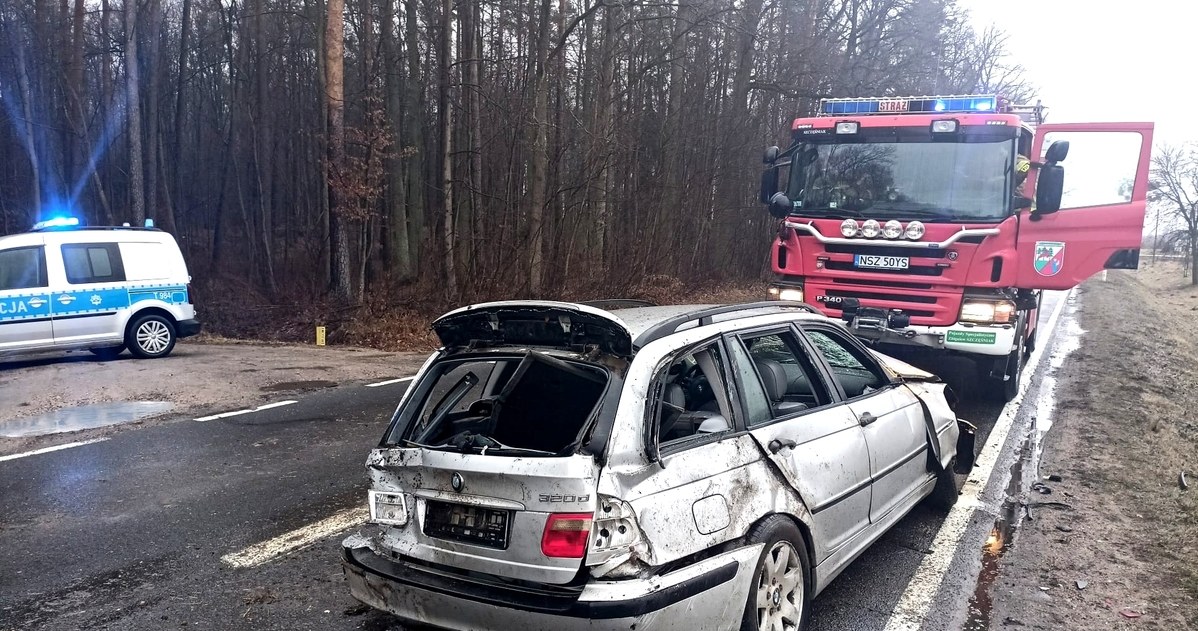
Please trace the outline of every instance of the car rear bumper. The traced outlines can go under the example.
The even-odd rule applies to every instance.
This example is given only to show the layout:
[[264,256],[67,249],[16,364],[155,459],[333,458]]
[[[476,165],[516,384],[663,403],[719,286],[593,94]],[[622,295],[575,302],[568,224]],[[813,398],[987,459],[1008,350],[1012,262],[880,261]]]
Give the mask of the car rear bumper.
[[197,319],[180,320],[176,325],[177,331],[177,335],[179,338],[183,338],[196,335],[201,331],[201,324]]
[[546,593],[530,588],[515,588],[386,558],[374,552],[367,539],[357,536],[346,539],[343,549],[343,567],[353,596],[366,604],[406,620],[454,630],[468,631],[519,629],[523,631],[551,630],[560,631],[636,628],[645,631],[657,629],[722,630],[738,627],[761,546],[752,546],[723,553],[663,575],[649,578],[590,582],[570,594],[567,589]]

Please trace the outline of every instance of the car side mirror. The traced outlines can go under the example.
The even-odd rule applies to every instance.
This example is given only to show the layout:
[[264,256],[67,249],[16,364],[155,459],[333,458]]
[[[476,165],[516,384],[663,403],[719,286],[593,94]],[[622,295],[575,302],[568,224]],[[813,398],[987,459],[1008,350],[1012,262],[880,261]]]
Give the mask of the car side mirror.
[[1062,204],[1064,171],[1063,167],[1053,163],[1049,163],[1040,167],[1036,181],[1036,206],[1033,213],[1033,218],[1039,215],[1051,214],[1059,211]]
[[1048,149],[1045,155],[1045,162],[1050,163],[1057,163],[1065,160],[1068,154],[1070,146],[1069,141],[1062,140],[1053,142]]
[[790,199],[784,193],[778,192],[772,195],[768,202],[768,210],[771,216],[779,219],[783,219],[789,216],[793,211],[793,205]]
[[700,434],[709,434],[730,431],[732,428],[728,420],[721,415],[714,415],[703,421],[698,428],[697,432]]

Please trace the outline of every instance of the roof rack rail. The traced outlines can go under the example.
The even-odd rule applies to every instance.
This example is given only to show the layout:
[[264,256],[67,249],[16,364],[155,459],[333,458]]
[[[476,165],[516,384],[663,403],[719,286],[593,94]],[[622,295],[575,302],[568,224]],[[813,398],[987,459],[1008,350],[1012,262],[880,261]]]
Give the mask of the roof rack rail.
[[615,310],[632,308],[651,307],[659,306],[658,304],[651,301],[632,299],[598,299],[600,300],[585,301],[578,303],[583,305],[606,310]]
[[[676,316],[651,327],[642,332],[633,343],[634,349],[639,349],[650,343],[677,331],[682,324],[697,321],[697,326],[705,326],[713,323],[716,316],[746,312],[759,312],[763,310],[777,312],[796,310],[819,315],[819,311],[810,305],[802,302],[772,300],[757,302],[709,307]],[[744,313],[741,317],[748,317],[762,313]]]

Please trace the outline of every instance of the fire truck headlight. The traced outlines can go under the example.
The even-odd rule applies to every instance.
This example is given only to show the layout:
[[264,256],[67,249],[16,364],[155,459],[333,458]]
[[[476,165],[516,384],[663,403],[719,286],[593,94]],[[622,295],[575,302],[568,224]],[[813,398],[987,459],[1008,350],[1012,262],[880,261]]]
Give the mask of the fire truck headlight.
[[802,287],[798,287],[790,286],[786,287],[776,286],[770,286],[768,290],[769,299],[774,300],[801,302],[804,300],[804,292]]
[[840,122],[836,124],[835,130],[836,134],[856,134],[859,129],[859,122]]
[[911,240],[918,240],[924,236],[925,232],[925,227],[923,223],[918,221],[912,221],[907,226],[905,232],[906,237]]
[[986,324],[1004,324],[1012,322],[1015,317],[1016,311],[1015,302],[1004,300],[995,301],[991,300],[984,300],[968,299],[963,302],[959,318],[962,322],[972,322]]
[[841,223],[840,230],[844,237],[849,238],[856,236],[859,229],[857,221],[851,218],[847,218]]
[[899,221],[895,220],[889,220],[884,225],[882,233],[885,238],[890,239],[896,239],[901,237],[904,234],[903,227]]
[[948,120],[941,120],[933,121],[931,125],[931,131],[934,133],[952,133],[957,131],[958,125],[957,121],[953,118]]
[[870,219],[863,222],[861,229],[862,235],[868,238],[876,238],[881,232],[881,227],[878,221]]

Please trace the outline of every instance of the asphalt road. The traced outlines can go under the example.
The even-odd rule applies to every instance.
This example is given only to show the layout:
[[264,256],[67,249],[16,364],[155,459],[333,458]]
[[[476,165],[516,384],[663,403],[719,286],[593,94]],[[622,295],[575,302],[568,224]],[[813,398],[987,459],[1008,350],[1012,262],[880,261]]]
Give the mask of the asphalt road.
[[[0,463],[0,630],[17,629],[367,629],[377,631],[403,628],[388,616],[359,606],[347,595],[337,558],[343,532],[251,568],[231,568],[221,557],[364,504],[366,487],[363,463],[367,451],[376,443],[407,383],[370,388],[359,382],[305,395],[296,404],[205,422],[192,422],[191,417],[116,433],[106,441]],[[812,630],[881,630],[936,535],[942,516],[921,507],[901,522],[842,575],[814,604]],[[980,426],[979,448],[1002,408],[998,403],[964,401],[958,412]],[[1052,311],[1052,302],[1046,297],[1043,317]]]

